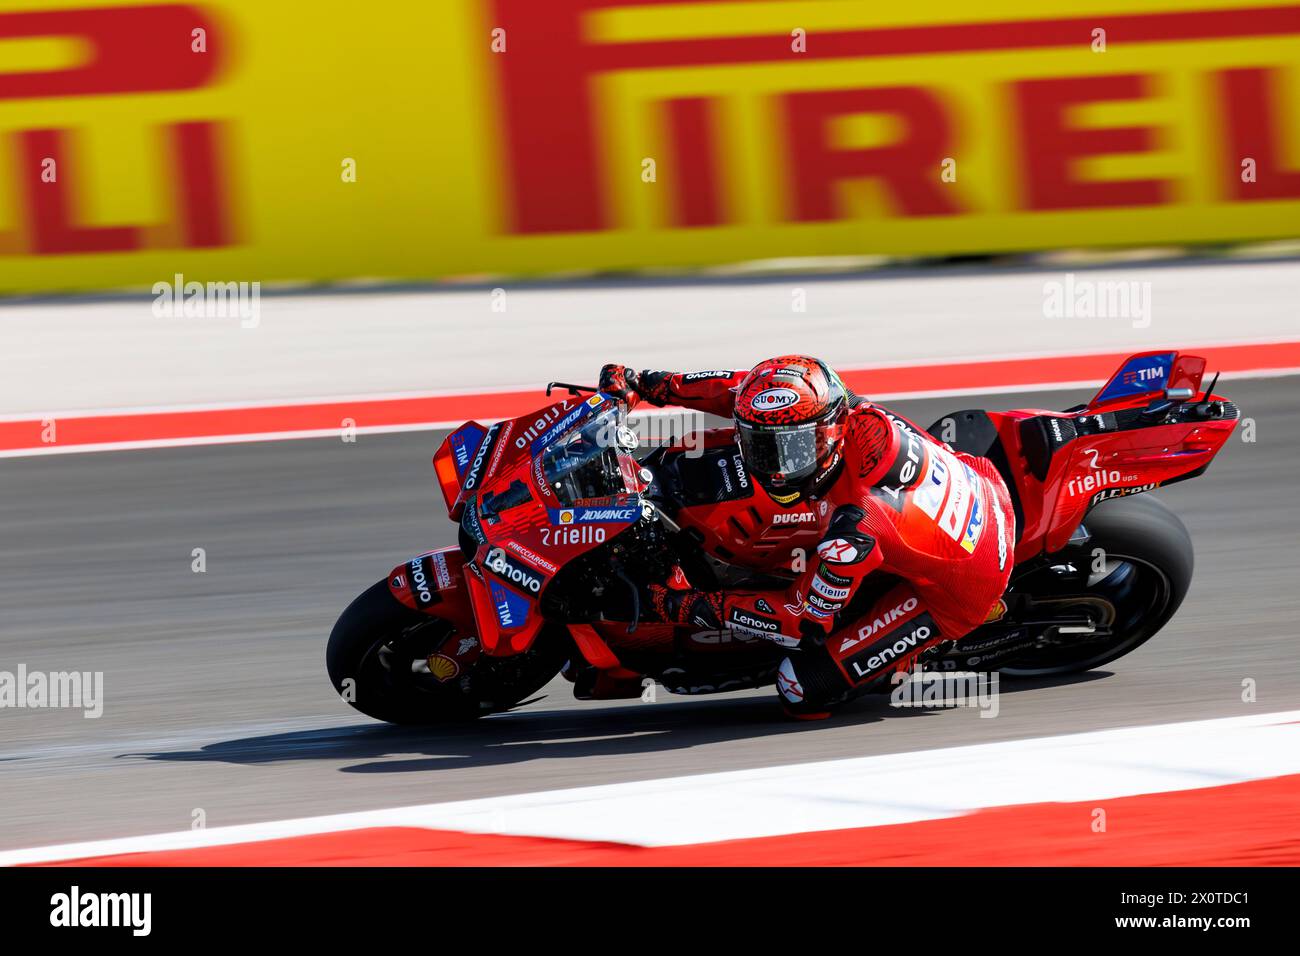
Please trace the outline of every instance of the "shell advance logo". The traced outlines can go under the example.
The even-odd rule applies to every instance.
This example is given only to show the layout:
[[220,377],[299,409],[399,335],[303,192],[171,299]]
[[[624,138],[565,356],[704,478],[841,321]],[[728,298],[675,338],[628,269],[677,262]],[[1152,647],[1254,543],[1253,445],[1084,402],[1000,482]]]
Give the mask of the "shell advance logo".
[[785,408],[795,404],[799,401],[799,395],[794,389],[783,387],[769,388],[751,397],[750,406],[754,411],[769,411]]
[[616,506],[614,507],[580,507],[560,509],[548,509],[551,524],[564,525],[590,523],[629,523],[638,519],[641,514],[640,506]]

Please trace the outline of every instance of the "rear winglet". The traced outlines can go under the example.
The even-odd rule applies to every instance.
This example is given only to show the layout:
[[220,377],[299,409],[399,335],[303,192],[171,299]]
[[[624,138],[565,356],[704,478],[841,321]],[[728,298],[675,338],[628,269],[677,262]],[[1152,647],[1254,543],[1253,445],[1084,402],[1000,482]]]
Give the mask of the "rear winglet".
[[1150,397],[1163,397],[1168,390],[1191,389],[1186,398],[1193,398],[1198,394],[1206,363],[1204,358],[1171,351],[1154,351],[1136,354],[1128,358],[1089,403],[1089,409]]

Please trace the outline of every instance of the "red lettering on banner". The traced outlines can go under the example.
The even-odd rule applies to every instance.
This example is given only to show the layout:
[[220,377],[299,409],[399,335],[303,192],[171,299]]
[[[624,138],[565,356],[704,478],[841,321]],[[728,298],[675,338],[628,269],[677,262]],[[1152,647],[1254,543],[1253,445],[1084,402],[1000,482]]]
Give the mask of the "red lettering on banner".
[[[834,200],[835,185],[841,180],[868,178],[883,179],[896,206],[906,216],[949,215],[962,211],[952,197],[951,186],[940,182],[940,165],[951,147],[949,123],[941,103],[932,92],[915,86],[877,89],[802,92],[785,95],[786,142],[790,151],[795,220],[814,221],[842,218]],[[899,120],[905,132],[899,141],[883,146],[849,150],[833,149],[829,143],[829,123],[838,116],[883,112]]]
[[[30,130],[19,133],[23,192],[27,203],[31,249],[37,254],[103,253],[133,251],[141,247],[141,232],[133,227],[79,227],[72,224],[68,182],[75,182],[75,169],[65,150],[65,130]],[[44,160],[54,159],[56,175],[52,181],[46,181],[42,174]]]
[[1011,85],[1018,103],[1017,120],[1026,209],[1049,210],[1164,204],[1170,200],[1169,182],[1162,180],[1089,180],[1078,178],[1074,167],[1079,159],[1102,155],[1151,152],[1156,138],[1151,127],[1082,128],[1071,124],[1069,114],[1072,108],[1091,102],[1142,99],[1146,91],[1148,76],[1118,75],[1023,80]]
[[[146,230],[137,226],[88,227],[75,225],[77,164],[69,159],[67,130],[30,130],[17,133],[21,174],[21,191],[26,204],[30,253],[41,255],[125,252],[136,251],[146,246]],[[235,240],[229,219],[230,202],[223,179],[218,137],[220,123],[191,122],[168,125],[167,132],[174,145],[174,186],[181,246],[194,248],[226,246]],[[48,181],[43,175],[46,159],[54,160],[55,177]]]
[[[1276,69],[1246,68],[1221,71],[1218,75],[1220,99],[1224,115],[1226,135],[1222,152],[1227,196],[1238,201],[1289,199],[1300,198],[1300,171],[1285,169],[1279,137],[1284,112],[1278,104],[1278,92],[1281,86],[1281,71]],[[1256,165],[1255,182],[1242,181],[1242,160],[1252,158]]]
[[[583,29],[586,16],[602,9],[710,2],[741,3],[745,0],[492,0],[491,24],[508,30],[510,52],[490,57],[498,72],[504,153],[506,232],[521,234],[613,229],[603,188],[604,171],[592,83],[601,73],[707,65],[909,56],[962,52],[1085,47],[1094,29],[1103,28],[1111,45],[1300,34],[1300,6],[1285,6],[1127,14],[1109,13],[1070,18],[817,31],[805,54],[792,54],[787,33],[764,36],[725,36],[600,43],[586,40]],[[1070,208],[1167,202],[1168,184],[1160,180],[1092,182],[1074,180],[1069,167],[1073,160],[1103,152],[1142,152],[1150,149],[1150,130],[1140,128],[1091,131],[1069,128],[1061,114],[1070,103],[1138,96],[1126,86],[1137,78],[1046,81],[1065,85],[1017,88],[1042,119],[1056,124],[1037,132],[1021,117],[1022,142],[1055,148],[1044,170],[1031,163],[1031,208]],[[922,209],[953,202],[950,197],[914,186],[896,172],[891,184],[895,198]],[[679,216],[706,215],[710,207],[699,194],[676,199]],[[824,210],[825,198],[796,194],[795,206]],[[1071,90],[1074,83],[1088,84],[1094,96]],[[823,157],[826,162],[849,164],[849,157]]]
[[[166,125],[176,222],[163,229],[125,226],[78,226],[78,169],[85,165],[69,158],[70,131],[56,128],[15,132],[19,157],[19,190],[25,206],[27,243],[16,242],[19,233],[0,235],[0,254],[52,254],[134,252],[168,236],[186,247],[217,247],[234,242],[230,196],[220,150],[220,122],[194,121]],[[27,72],[0,72],[0,100],[136,94],[189,90],[211,83],[224,57],[210,17],[192,6],[175,4],[97,9],[0,13],[0,40],[63,37],[82,42],[91,52],[86,61],[64,69]],[[192,52],[192,32],[199,28],[207,32],[206,53]],[[54,177],[45,177],[46,160],[54,160]]]
[[504,119],[503,138],[507,162],[508,232],[531,233],[594,230],[606,228],[605,200],[600,185],[599,153],[587,76],[586,47],[582,38],[581,13],[598,4],[598,0],[497,0],[492,24],[506,29],[509,40],[508,52],[492,58],[499,65]]
[[190,122],[173,125],[170,129],[176,152],[176,201],[181,215],[184,243],[187,247],[218,247],[230,244],[234,239],[228,219],[230,200],[223,177],[223,168],[220,162],[218,133],[222,125],[215,122]]
[[[213,22],[196,8],[186,5],[167,5],[0,13],[0,40],[64,37],[81,41],[92,51],[88,61],[67,69],[26,72],[0,72],[0,100],[186,90],[203,86],[212,80],[222,57],[212,42]],[[202,27],[209,35],[208,52],[200,54],[191,51],[191,31]]]
[[674,204],[674,225],[686,227],[710,226],[722,223],[719,165],[712,120],[714,100],[706,98],[681,98],[669,100],[666,104],[671,135],[672,165],[665,178],[672,189]]

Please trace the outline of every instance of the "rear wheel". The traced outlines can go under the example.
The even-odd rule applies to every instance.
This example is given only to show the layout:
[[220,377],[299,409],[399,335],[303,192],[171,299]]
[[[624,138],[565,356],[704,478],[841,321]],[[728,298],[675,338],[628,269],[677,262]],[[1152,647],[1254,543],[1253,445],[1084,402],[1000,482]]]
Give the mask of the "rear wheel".
[[1186,596],[1193,574],[1194,558],[1191,538],[1181,520],[1157,499],[1144,495],[1106,501],[1094,508],[1083,522],[1091,537],[1084,545],[1061,552],[1059,561],[1035,570],[1015,582],[1016,591],[1030,595],[1030,608],[1023,616],[1052,616],[1068,622],[1043,628],[1037,646],[1009,658],[997,668],[1004,675],[1034,677],[1068,674],[1094,669],[1127,654],[1150,639],[1170,620]]
[[393,597],[385,580],[376,583],[352,602],[338,620],[331,633],[326,654],[327,671],[336,690],[352,707],[376,719],[399,724],[431,724],[468,720],[513,707],[546,684],[555,675],[568,655],[563,635],[544,629],[527,653],[499,659],[483,655],[450,678],[440,679],[429,667],[429,659],[451,643],[473,635],[458,634],[450,622],[415,611]]

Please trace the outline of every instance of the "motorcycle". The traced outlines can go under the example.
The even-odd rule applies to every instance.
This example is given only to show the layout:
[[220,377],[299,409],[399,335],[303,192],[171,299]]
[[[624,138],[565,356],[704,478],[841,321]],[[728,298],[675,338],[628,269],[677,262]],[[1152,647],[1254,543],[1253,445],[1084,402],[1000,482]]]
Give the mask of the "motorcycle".
[[[747,632],[674,626],[644,619],[640,606],[641,585],[680,574],[698,589],[785,588],[795,576],[789,556],[813,551],[821,530],[800,521],[758,528],[747,516],[756,489],[729,428],[708,429],[701,445],[661,445],[642,455],[624,403],[588,387],[551,382],[568,395],[531,414],[485,426],[469,421],[446,437],[431,461],[451,519],[458,526],[458,545],[416,555],[364,592],[342,613],[329,638],[326,663],[335,691],[362,713],[392,723],[423,724],[470,719],[519,707],[561,672],[579,699],[637,698],[652,681],[677,694],[715,693],[769,685],[786,650]],[[1178,352],[1145,352],[1129,357],[1091,401],[1064,411],[964,409],[938,419],[928,430],[939,442],[992,461],[1011,492],[1016,526],[1005,539],[1015,562],[1007,589],[982,627],[927,651],[919,663],[927,671],[995,670],[1009,676],[1046,676],[1088,671],[1123,656],[1153,637],[1171,619],[1187,593],[1193,573],[1193,542],[1179,518],[1147,492],[1203,474],[1241,417],[1235,404],[1201,386],[1206,360]],[[896,582],[884,574],[869,579],[843,614],[845,622]],[[735,564],[733,549],[742,541],[756,558]]]

